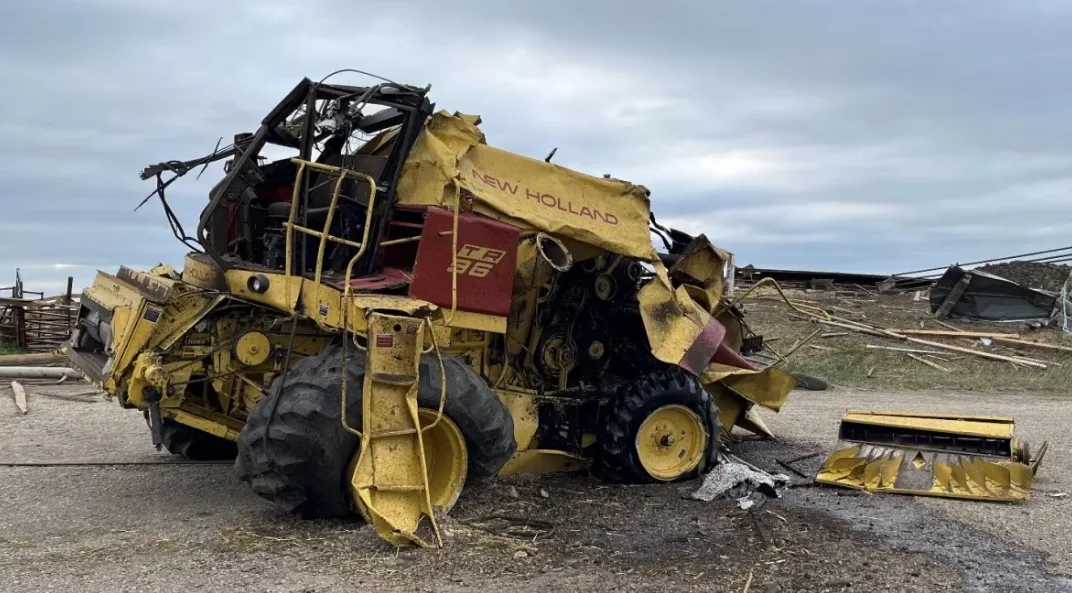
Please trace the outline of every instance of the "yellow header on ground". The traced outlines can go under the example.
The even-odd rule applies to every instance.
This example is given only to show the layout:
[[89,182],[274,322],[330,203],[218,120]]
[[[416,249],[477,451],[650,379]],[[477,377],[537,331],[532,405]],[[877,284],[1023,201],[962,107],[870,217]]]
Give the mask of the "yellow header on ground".
[[595,177],[560,166],[488,146],[475,117],[441,111],[432,116],[411,151],[403,170],[398,189],[399,202],[403,204],[453,206],[456,201],[472,198],[474,211],[490,215],[526,230],[537,230],[576,240],[619,254],[651,261],[657,259],[649,234],[650,203],[647,189],[621,180]]

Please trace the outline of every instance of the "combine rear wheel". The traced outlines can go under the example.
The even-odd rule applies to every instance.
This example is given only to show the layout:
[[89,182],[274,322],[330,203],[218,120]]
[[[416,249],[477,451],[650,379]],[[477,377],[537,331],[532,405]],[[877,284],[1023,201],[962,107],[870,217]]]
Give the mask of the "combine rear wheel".
[[[237,447],[234,442],[193,428],[170,419],[164,418],[161,424],[161,430],[162,444],[170,453],[191,461],[204,461],[227,460],[235,459],[237,452]],[[144,414],[148,425],[148,411]]]
[[677,369],[670,368],[653,372],[624,386],[613,396],[599,436],[600,448],[600,466],[610,479],[636,483],[671,482],[692,479],[709,469],[714,462],[719,445],[720,427],[717,408],[710,395],[695,377]]
[[[338,517],[356,514],[356,506],[349,492],[352,471],[360,440],[341,425],[341,389],[343,366],[343,349],[335,345],[319,355],[304,359],[288,371],[284,384],[276,381],[265,398],[253,410],[238,440],[239,456],[235,466],[239,478],[250,483],[257,494],[304,518]],[[433,502],[445,510],[453,506],[466,480],[479,480],[494,476],[516,450],[512,419],[507,408],[475,372],[459,360],[444,355],[447,389],[443,420],[423,435]],[[421,360],[418,399],[423,426],[435,420],[440,398],[440,367],[435,355],[426,355]],[[347,424],[360,429],[362,421],[362,392],[365,370],[365,354],[351,349],[347,362]]]

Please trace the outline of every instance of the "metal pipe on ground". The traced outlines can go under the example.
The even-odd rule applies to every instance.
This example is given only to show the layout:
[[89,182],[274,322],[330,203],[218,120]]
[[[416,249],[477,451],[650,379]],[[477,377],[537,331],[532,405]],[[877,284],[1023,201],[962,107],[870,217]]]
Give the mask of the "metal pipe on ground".
[[30,366],[45,365],[63,362],[66,360],[65,356],[52,353],[53,352],[42,352],[44,353],[4,355],[0,355],[0,367],[7,366]]
[[48,379],[59,379],[66,378],[77,379],[83,377],[82,373],[75,369],[60,367],[37,367],[15,366],[9,366],[5,367],[0,367],[0,378],[6,378],[17,379],[24,378],[31,379],[35,378]]

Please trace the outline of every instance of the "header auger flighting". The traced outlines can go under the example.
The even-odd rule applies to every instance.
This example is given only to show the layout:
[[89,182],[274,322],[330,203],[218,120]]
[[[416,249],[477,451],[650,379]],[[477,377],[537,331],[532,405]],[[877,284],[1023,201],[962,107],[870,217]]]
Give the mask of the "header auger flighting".
[[[236,456],[236,472],[258,494],[303,517],[360,514],[394,544],[438,544],[437,514],[450,509],[468,483],[513,473],[590,469],[613,481],[675,481],[694,477],[714,464],[722,432],[735,426],[767,432],[751,408],[757,403],[778,410],[796,381],[779,368],[756,369],[739,355],[748,331],[723,295],[728,255],[706,240],[660,226],[649,210],[649,190],[625,181],[590,175],[488,146],[475,116],[435,110],[424,89],[385,81],[365,88],[305,80],[271,110],[256,133],[237,135],[233,146],[193,161],[163,163],[144,170],[143,178],[156,177],[161,200],[173,178],[224,158],[226,175],[213,189],[192,238],[164,205],[175,232],[192,249],[181,272],[163,265],[144,273],[122,268],[114,275],[102,272],[84,294],[78,327],[69,349],[70,360],[124,406],[144,411],[154,443],[186,457]],[[653,249],[652,233],[659,237],[666,252]]]

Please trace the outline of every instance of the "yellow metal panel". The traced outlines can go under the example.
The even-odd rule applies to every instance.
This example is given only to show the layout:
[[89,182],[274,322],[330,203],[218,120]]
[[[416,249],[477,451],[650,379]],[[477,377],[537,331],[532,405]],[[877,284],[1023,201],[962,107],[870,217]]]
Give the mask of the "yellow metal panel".
[[877,411],[873,410],[847,409],[846,414],[859,415],[896,416],[900,417],[919,418],[945,419],[952,420],[969,420],[977,422],[988,422],[1005,423],[1010,424],[1014,423],[1014,417],[1008,416],[986,415],[949,414],[943,413],[890,410],[881,410]]
[[590,462],[587,458],[562,451],[546,449],[530,449],[516,452],[500,471],[499,476],[522,474],[536,474],[559,473],[577,471],[587,468]]
[[407,204],[452,205],[457,192],[465,190],[474,197],[474,210],[514,224],[523,229],[534,229],[574,239],[617,253],[650,261],[656,259],[649,232],[650,207],[647,189],[624,181],[591,176],[553,164],[490,147],[471,118],[440,112],[432,116],[407,159],[398,188],[399,201]]
[[224,271],[206,254],[188,254],[185,258],[181,278],[184,283],[204,289],[216,291],[225,291],[229,289]]
[[[291,312],[295,310],[304,282],[300,276],[287,276],[281,273],[272,273],[241,269],[230,269],[225,274],[228,290],[231,294],[252,302],[263,304],[278,310]],[[262,294],[253,293],[248,287],[250,278],[257,275],[264,276],[268,281],[268,289]]]
[[688,350],[697,340],[710,319],[710,314],[693,300],[684,287],[673,288],[664,266],[659,262],[655,262],[656,276],[638,291],[637,299],[648,339],[654,356],[661,361],[670,364],[676,364],[681,361]]
[[1013,422],[977,421],[966,415],[957,420],[937,418],[925,416],[911,416],[906,414],[896,415],[883,415],[871,413],[846,413],[842,421],[869,425],[895,427],[970,436],[975,436],[1002,439],[1012,439],[1014,431]]
[[709,313],[713,313],[720,303],[723,293],[726,265],[730,258],[728,253],[714,246],[704,235],[700,235],[690,246],[690,251],[673,264],[669,271],[670,277],[686,276],[698,282],[687,286],[695,300]]
[[775,436],[758,414],[754,407],[749,406],[746,411],[743,417],[739,419],[737,425],[744,429],[749,431],[757,435],[769,438],[775,438]]
[[172,299],[165,308],[152,337],[148,344],[150,349],[169,350],[186,335],[188,331],[220,303],[227,298],[227,295],[197,292],[190,294],[183,294]]
[[533,444],[535,434],[538,428],[538,416],[532,392],[525,392],[513,390],[496,390],[497,397],[507,406],[513,419],[515,439],[519,451],[527,449]]
[[970,499],[1004,501],[1020,501],[1026,499],[1032,486],[1034,474],[1029,466],[1006,458],[951,452],[926,451],[910,447],[867,445],[845,443],[826,460],[816,476],[816,481],[823,484],[864,489],[870,491]]
[[423,519],[428,517],[435,532],[435,540],[439,539],[428,487],[428,477],[417,404],[418,364],[422,349],[423,328],[420,320],[408,317],[371,313],[368,319],[368,356],[363,393],[363,417],[360,452],[352,478],[351,486],[359,504],[381,537],[399,545],[409,542],[423,545],[427,543],[417,532]]
[[[732,390],[748,400],[762,406],[778,412],[788,399],[789,395],[798,383],[797,379],[780,367],[769,367],[759,371],[753,371],[746,369],[736,369],[727,373],[721,373],[715,368],[710,376],[706,371],[703,376],[705,383],[710,377],[722,374],[721,382]],[[709,369],[723,365],[709,365]]]
[[433,327],[441,326],[449,319],[451,328],[465,328],[499,334],[504,334],[507,330],[507,321],[506,317],[456,310],[452,318],[449,309],[438,309],[433,317]]
[[115,276],[98,270],[93,284],[84,291],[84,295],[105,309],[110,310],[122,306],[133,308],[137,306],[143,298],[133,287],[121,282]]
[[712,395],[718,410],[720,423],[723,432],[728,435],[744,416],[746,409],[746,402],[737,394],[727,389],[719,383],[708,383],[704,386]]
[[242,427],[240,422],[233,418],[228,417],[197,406],[186,404],[179,408],[166,409],[166,415],[173,417],[178,422],[217,436],[233,441],[237,440]]

